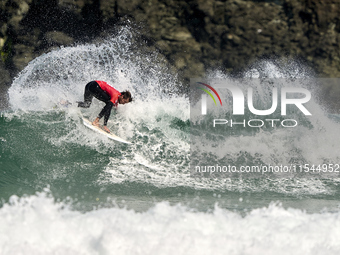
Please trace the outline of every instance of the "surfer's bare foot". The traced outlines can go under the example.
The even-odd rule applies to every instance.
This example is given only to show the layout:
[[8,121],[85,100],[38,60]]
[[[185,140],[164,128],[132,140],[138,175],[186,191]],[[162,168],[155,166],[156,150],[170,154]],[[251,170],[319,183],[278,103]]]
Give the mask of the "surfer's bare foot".
[[99,122],[99,118],[96,118],[92,123],[92,125],[99,127],[100,127]]
[[106,127],[108,126],[103,126],[103,128],[106,132],[110,133],[110,130]]

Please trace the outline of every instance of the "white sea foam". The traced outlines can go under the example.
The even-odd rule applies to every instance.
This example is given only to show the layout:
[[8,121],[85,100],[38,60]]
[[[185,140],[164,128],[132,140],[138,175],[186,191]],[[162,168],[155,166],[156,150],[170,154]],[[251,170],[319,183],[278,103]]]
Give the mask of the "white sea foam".
[[30,62],[27,66],[14,80],[9,91],[9,102],[13,110],[36,111],[47,110],[58,104],[61,100],[73,102],[83,100],[83,94],[85,85],[89,82],[95,80],[104,80],[116,88],[120,91],[126,90],[130,90],[135,100],[150,101],[154,98],[163,98],[168,96],[176,91],[177,75],[168,69],[163,58],[156,52],[152,52],[148,50],[143,51],[143,45],[140,44],[139,51],[132,50],[135,46],[136,41],[135,34],[130,27],[122,27],[120,31],[114,37],[108,38],[99,43],[60,48],[42,55]]
[[19,198],[12,196],[9,203],[0,208],[0,254],[148,254],[314,254],[340,254],[340,212],[310,214],[297,209],[285,209],[278,204],[272,204],[267,207],[252,210],[243,217],[238,213],[216,207],[212,212],[196,212],[180,205],[171,206],[166,202],[161,202],[143,213],[116,207],[99,209],[84,213],[73,211],[64,203],[56,203],[45,192],[25,198]]

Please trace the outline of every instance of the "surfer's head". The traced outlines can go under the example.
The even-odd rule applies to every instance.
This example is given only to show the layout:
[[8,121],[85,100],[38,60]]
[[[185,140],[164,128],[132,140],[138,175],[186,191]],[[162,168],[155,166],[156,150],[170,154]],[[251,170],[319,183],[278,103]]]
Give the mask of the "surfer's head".
[[132,101],[131,93],[130,92],[126,90],[126,91],[121,92],[121,94],[118,99],[119,104],[124,104],[128,103]]

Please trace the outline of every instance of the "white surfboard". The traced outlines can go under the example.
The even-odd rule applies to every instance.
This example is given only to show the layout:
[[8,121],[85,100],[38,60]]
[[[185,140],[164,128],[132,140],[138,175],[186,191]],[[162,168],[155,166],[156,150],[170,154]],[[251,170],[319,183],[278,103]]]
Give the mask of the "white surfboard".
[[93,123],[91,122],[87,119],[83,117],[82,116],[83,124],[90,129],[103,135],[104,135],[110,139],[120,142],[128,144],[132,144],[131,143],[119,137],[112,133],[109,133],[100,128],[91,124]]

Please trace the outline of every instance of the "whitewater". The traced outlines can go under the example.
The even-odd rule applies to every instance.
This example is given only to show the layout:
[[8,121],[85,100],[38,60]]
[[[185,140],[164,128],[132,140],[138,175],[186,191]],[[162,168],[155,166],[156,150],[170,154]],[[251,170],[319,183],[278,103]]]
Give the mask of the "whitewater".
[[[326,178],[316,175],[311,178],[199,178],[191,176],[190,165],[193,159],[191,148],[193,136],[200,145],[196,155],[218,161],[225,160],[234,164],[249,164],[259,162],[267,164],[288,164],[292,162],[327,163],[340,163],[338,130],[340,126],[340,116],[329,114],[318,100],[312,100],[309,106],[314,116],[297,128],[288,132],[280,129],[234,132],[222,135],[218,131],[211,136],[206,136],[204,130],[192,128],[197,119],[191,117],[188,90],[157,51],[150,51],[130,27],[122,27],[116,34],[89,44],[59,48],[36,58],[15,78],[9,91],[10,108],[0,114],[0,254],[245,254],[340,254],[340,178],[336,176]],[[134,143],[130,145],[116,143],[86,128],[82,123],[79,112],[93,120],[104,105],[96,99],[89,109],[77,109],[75,102],[82,100],[85,84],[93,80],[104,80],[119,90],[130,90],[134,99],[133,103],[120,106],[111,115],[108,126],[117,135]],[[313,87],[314,74],[298,62],[280,63],[267,60],[257,63],[242,74],[244,78],[278,78],[285,84],[290,84],[291,79],[301,78]],[[259,102],[269,96],[267,79],[259,79],[256,89]],[[210,72],[207,77],[233,80],[230,76],[215,70]],[[216,137],[224,142],[216,145]],[[67,100],[73,105],[64,105]]]

